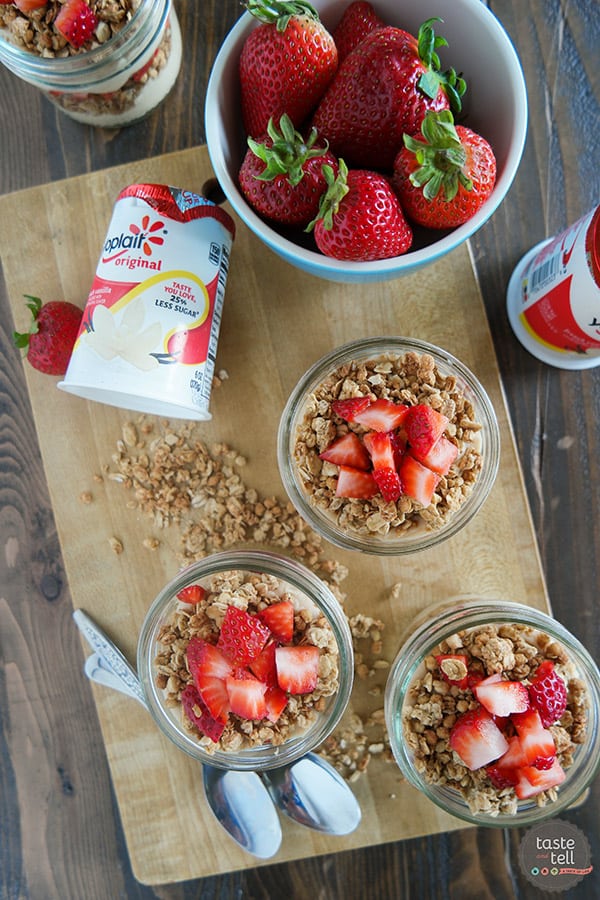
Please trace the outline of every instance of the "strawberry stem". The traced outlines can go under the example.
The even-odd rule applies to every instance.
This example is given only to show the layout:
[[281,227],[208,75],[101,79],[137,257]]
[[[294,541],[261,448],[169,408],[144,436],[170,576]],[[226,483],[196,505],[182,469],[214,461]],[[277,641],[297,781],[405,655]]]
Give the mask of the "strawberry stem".
[[305,0],[248,0],[244,4],[248,12],[264,24],[275,24],[278,31],[284,32],[292,16],[307,16],[320,22],[318,11]]
[[249,137],[247,142],[252,152],[265,163],[265,168],[261,174],[255,176],[258,180],[269,181],[280,175],[286,175],[291,185],[296,186],[302,180],[304,173],[304,164],[311,158],[322,156],[326,152],[328,144],[314,147],[317,137],[317,131],[314,127],[310,133],[309,137],[305,140],[302,134],[294,129],[293,123],[287,114],[283,114],[280,119],[278,130],[271,117],[267,127],[267,132],[271,140],[271,146],[256,141]]
[[18,349],[27,350],[31,335],[35,334],[39,331],[38,318],[39,314],[42,307],[42,303],[41,299],[30,295],[24,295],[27,302],[26,305],[32,314],[32,319],[28,331],[23,333],[13,332],[13,342]]
[[466,81],[451,68],[441,73],[441,62],[437,50],[440,46],[448,46],[446,39],[434,33],[433,23],[437,21],[444,22],[440,17],[432,17],[421,24],[417,37],[419,57],[428,70],[420,77],[418,84],[419,89],[432,100],[436,99],[440,86],[445,90],[452,110],[457,113],[462,109],[462,97],[466,90]]
[[326,164],[322,165],[322,171],[328,187],[321,199],[318,214],[305,229],[306,233],[312,231],[318,220],[322,220],[325,229],[330,230],[333,226],[333,217],[338,211],[342,200],[349,190],[347,182],[348,169],[343,159],[339,158],[338,163],[338,173],[337,178],[331,166]]
[[424,196],[428,200],[433,200],[443,188],[445,201],[451,201],[456,195],[460,183],[466,191],[472,190],[473,184],[464,170],[467,162],[467,154],[455,128],[453,116],[450,110],[443,110],[438,112],[428,112],[424,118],[421,127],[423,140],[404,134],[403,139],[405,147],[414,154],[419,166],[410,176],[411,183],[416,187],[422,187]]

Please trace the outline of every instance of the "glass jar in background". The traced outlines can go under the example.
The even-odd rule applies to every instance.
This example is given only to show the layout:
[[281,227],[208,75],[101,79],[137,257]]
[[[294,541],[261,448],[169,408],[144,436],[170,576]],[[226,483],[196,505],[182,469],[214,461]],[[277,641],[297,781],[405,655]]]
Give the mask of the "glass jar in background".
[[116,27],[99,17],[93,33],[91,49],[71,47],[51,24],[45,24],[45,7],[24,15],[12,6],[0,6],[0,61],[16,75],[41,90],[47,98],[73,119],[85,124],[112,128],[131,124],[143,118],[161,103],[174,85],[180,69],[182,56],[181,34],[176,13],[170,0],[130,0],[122,6],[130,8],[123,24]]

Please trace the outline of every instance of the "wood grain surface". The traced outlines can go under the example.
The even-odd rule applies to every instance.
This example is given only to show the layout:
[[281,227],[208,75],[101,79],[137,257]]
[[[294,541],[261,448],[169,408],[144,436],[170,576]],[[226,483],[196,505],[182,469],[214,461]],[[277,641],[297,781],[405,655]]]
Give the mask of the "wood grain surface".
[[[140,884],[132,871],[92,691],[81,675],[82,648],[71,622],[72,605],[23,368],[12,342],[11,303],[4,283],[0,288],[0,573],[1,665],[0,897],[42,900],[103,900],[107,898],[270,898],[275,896],[336,898],[536,898],[542,896],[525,878],[518,861],[522,830],[469,829],[337,852],[152,888]],[[521,57],[528,89],[531,125],[522,165],[506,201],[472,242],[473,256],[508,403],[553,611],[586,645],[595,658],[600,658],[600,626],[597,611],[600,547],[600,425],[600,369],[571,373],[548,368],[527,354],[514,339],[505,314],[505,288],[512,269],[528,247],[574,222],[600,200],[600,153],[597,140],[600,86],[597,59],[600,24],[595,0],[500,0],[488,4],[505,26]],[[5,193],[201,145],[204,140],[203,102],[210,65],[224,36],[241,13],[238,0],[206,0],[201,5],[175,0],[184,36],[186,64],[170,100],[141,124],[111,133],[82,127],[62,116],[31,87],[0,69],[0,192]],[[564,896],[585,899],[600,895],[600,784],[596,779],[586,803],[560,816],[586,833],[595,871]],[[63,445],[74,438],[59,420],[51,424]],[[30,258],[21,257],[25,282]]]

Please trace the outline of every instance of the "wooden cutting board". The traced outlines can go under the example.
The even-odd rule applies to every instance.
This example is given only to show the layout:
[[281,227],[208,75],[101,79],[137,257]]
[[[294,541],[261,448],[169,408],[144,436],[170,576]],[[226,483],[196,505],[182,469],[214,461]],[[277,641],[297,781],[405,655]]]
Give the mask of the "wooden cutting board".
[[[397,651],[399,630],[420,610],[457,593],[476,592],[487,598],[502,597],[548,610],[548,601],[533,529],[483,304],[466,245],[414,275],[378,285],[354,286],[324,282],[292,268],[264,248],[239,220],[226,291],[217,365],[230,375],[212,395],[213,421],[196,426],[206,442],[227,441],[248,459],[243,480],[264,496],[285,497],[276,465],[275,437],[278,420],[289,391],[307,367],[337,345],[364,336],[395,334],[427,339],[456,355],[476,373],[494,402],[502,435],[501,464],[496,484],[480,515],[452,540],[407,559],[379,559],[329,548],[328,554],[344,563],[350,572],[343,584],[348,614],[362,612],[384,620],[384,656],[391,660]],[[143,616],[160,586],[177,572],[177,536],[170,528],[157,532],[148,518],[128,507],[128,492],[114,482],[95,483],[94,476],[110,460],[124,423],[137,419],[137,414],[72,397],[56,389],[55,380],[24,366],[74,606],[83,608],[116,640],[132,662]],[[143,707],[111,691],[93,688],[134,874],[143,883],[154,884],[184,880],[258,865],[257,860],[238,849],[215,822],[203,799],[200,767],[159,734]],[[200,193],[213,176],[205,147],[192,149],[0,197],[0,249],[4,274],[17,329],[22,330],[27,320],[22,295],[34,293],[47,300],[61,297],[84,306],[116,196],[125,185],[141,181],[166,183]],[[461,828],[464,824],[446,815],[402,781],[395,765],[376,758],[353,786],[364,813],[360,827],[346,838],[327,837],[285,820],[282,847],[272,863]],[[161,547],[153,553],[142,547],[144,537],[159,536]],[[116,556],[108,542],[112,536],[122,541],[124,552]],[[364,704],[364,685],[357,684],[352,704]],[[81,492],[92,492],[93,502],[86,505],[79,500]],[[393,601],[391,588],[401,584]]]

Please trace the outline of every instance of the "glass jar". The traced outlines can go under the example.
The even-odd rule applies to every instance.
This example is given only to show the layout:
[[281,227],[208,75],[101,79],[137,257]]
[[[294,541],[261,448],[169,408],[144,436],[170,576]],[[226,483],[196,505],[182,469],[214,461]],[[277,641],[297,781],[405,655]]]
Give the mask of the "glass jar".
[[[291,762],[320,746],[338,724],[348,704],[353,684],[354,662],[351,632],[343,609],[327,585],[304,566],[286,557],[263,551],[233,551],[214,554],[193,564],[181,572],[160,592],[146,615],[139,638],[137,654],[137,669],[151,715],[164,734],[180,749],[200,761],[222,769],[259,770],[274,768]],[[174,616],[182,609],[176,595],[188,586],[198,584],[210,591],[213,578],[221,578],[224,573],[243,573],[276,579],[279,588],[294,605],[296,612],[303,610],[312,615],[323,614],[334,637],[337,651],[337,684],[333,683],[331,692],[317,704],[317,712],[308,723],[303,722],[279,744],[266,742],[235,749],[227,749],[207,739],[202,743],[198,734],[184,726],[181,702],[169,696],[158,683],[157,655],[165,653],[165,645],[158,640],[164,626],[173,623]],[[319,675],[320,680],[323,669],[320,662]]]
[[[385,716],[393,755],[405,779],[446,812],[473,824],[497,827],[529,826],[555,816],[576,801],[595,777],[600,765],[600,673],[596,664],[579,640],[550,615],[522,604],[499,600],[480,599],[470,595],[451,599],[421,612],[400,638],[401,646],[390,670],[385,693]],[[456,785],[461,770],[465,777],[460,785],[467,784],[469,773],[465,765],[457,772],[458,759],[448,747],[448,734],[452,722],[441,720],[453,714],[451,706],[455,697],[459,712],[474,701],[471,688],[451,689],[436,672],[433,660],[442,641],[447,642],[441,652],[459,655],[464,652],[463,633],[485,631],[482,644],[497,637],[511,640],[512,624],[525,631],[526,642],[536,649],[535,661],[542,657],[551,659],[569,683],[569,705],[563,719],[566,730],[578,722],[576,739],[571,748],[557,749],[557,754],[565,753],[571,758],[564,768],[565,780],[554,789],[544,794],[547,802],[540,804],[540,794],[517,800],[511,787],[506,784],[498,796],[480,768],[463,795]],[[429,744],[429,751],[423,755],[422,739]],[[581,719],[585,721],[585,730],[581,733]],[[439,703],[431,699],[439,694]],[[434,713],[437,705],[441,718]],[[438,741],[428,741],[435,734]],[[527,676],[518,679],[528,683]]]
[[[100,127],[120,127],[142,119],[164,100],[174,84],[180,69],[182,56],[181,34],[176,13],[170,0],[141,0],[130,19],[111,36],[110,26],[101,20],[96,27],[92,49],[82,49],[69,55],[41,56],[33,40],[19,41],[10,25],[0,28],[0,61],[17,76],[40,89],[56,106],[72,118],[82,123]],[[57,53],[65,54],[62,39]],[[29,29],[30,36],[37,31]]]

